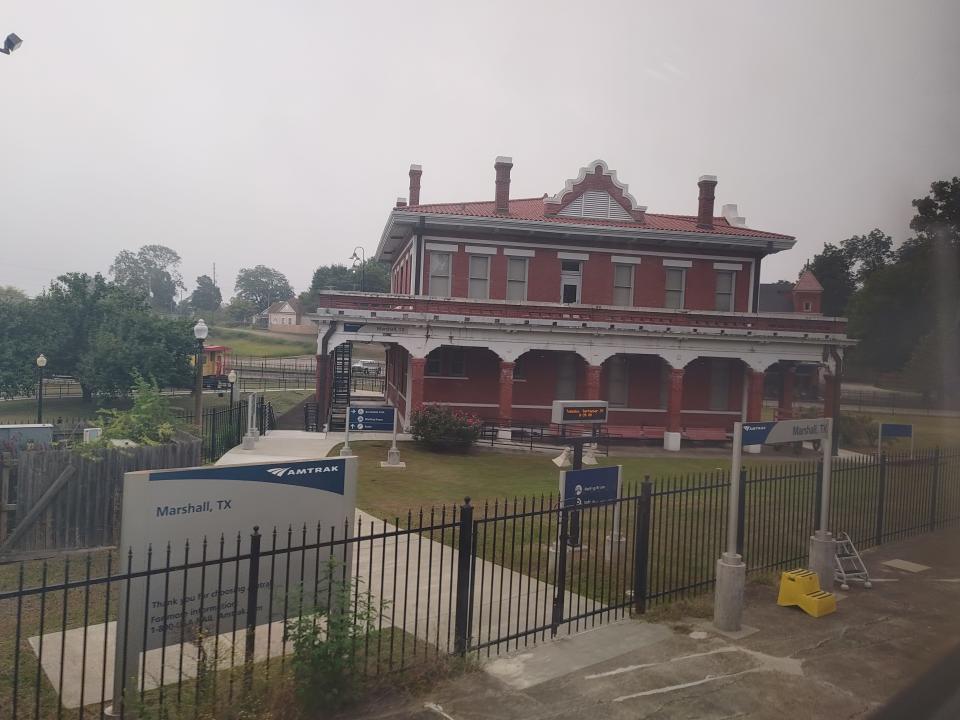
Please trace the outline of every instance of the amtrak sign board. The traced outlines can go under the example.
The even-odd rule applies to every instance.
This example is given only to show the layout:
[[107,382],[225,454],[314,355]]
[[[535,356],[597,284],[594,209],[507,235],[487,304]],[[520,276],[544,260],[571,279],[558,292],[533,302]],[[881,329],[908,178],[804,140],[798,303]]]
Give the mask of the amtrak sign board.
[[350,431],[378,431],[391,432],[394,428],[394,417],[395,409],[391,406],[349,406],[348,411]]
[[[127,645],[128,653],[180,642],[182,632],[189,643],[201,627],[209,634],[218,623],[221,628],[246,625],[248,559],[209,564],[203,574],[199,568],[183,571],[184,561],[196,563],[205,551],[207,561],[248,555],[253,528],[258,525],[263,538],[261,552],[289,547],[317,542],[318,523],[327,541],[333,528],[339,540],[343,535],[345,522],[352,524],[355,512],[357,461],[354,456],[300,461],[133,472],[124,477],[120,544],[124,558],[132,551],[132,572],[166,567],[168,546],[170,566],[181,570],[130,581],[129,616],[122,606],[120,617],[129,617],[128,642],[117,641],[118,649]],[[325,592],[309,594],[308,605],[314,596],[326,600],[324,564],[332,551],[326,547],[320,551],[321,578],[316,578],[318,562],[300,560],[312,552],[280,552],[261,558],[261,581],[257,589],[257,625],[281,619],[286,588],[313,587],[319,581]],[[351,567],[349,553],[339,544],[332,552],[335,559]],[[282,587],[272,588],[269,577],[283,578]]]
[[742,423],[742,445],[758,445],[821,440],[830,436],[830,425],[828,419],[806,419],[772,422],[750,423]]

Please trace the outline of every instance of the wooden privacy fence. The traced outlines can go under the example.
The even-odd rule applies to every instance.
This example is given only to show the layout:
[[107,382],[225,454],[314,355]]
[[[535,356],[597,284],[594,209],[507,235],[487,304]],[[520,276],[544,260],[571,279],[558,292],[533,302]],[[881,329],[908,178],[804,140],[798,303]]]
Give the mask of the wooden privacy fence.
[[50,450],[20,453],[17,457],[6,455],[0,459],[0,479],[3,483],[3,521],[0,525],[0,560],[37,552],[86,548],[113,545],[118,541],[120,500],[124,473],[131,471],[195,466],[201,464],[201,444],[198,439],[190,438],[178,442],[155,446],[102,449],[82,453],[72,450]]

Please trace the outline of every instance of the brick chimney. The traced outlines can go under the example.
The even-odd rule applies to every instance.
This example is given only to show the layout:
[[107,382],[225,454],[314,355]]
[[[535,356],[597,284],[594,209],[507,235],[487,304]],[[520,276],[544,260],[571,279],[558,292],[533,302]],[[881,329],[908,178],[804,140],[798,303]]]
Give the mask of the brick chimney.
[[420,196],[422,169],[420,165],[412,164],[409,170],[409,205],[416,206],[420,204]]
[[396,204],[395,207],[398,208],[402,208],[407,206],[407,199],[402,197],[398,197],[396,200]]
[[507,214],[509,211],[509,197],[510,173],[513,165],[511,157],[497,156],[494,167],[496,172],[495,193],[495,208],[497,213]]
[[702,228],[713,228],[715,189],[717,184],[717,180],[716,176],[710,175],[704,175],[699,178],[698,184],[699,190],[699,203],[698,210],[697,225]]

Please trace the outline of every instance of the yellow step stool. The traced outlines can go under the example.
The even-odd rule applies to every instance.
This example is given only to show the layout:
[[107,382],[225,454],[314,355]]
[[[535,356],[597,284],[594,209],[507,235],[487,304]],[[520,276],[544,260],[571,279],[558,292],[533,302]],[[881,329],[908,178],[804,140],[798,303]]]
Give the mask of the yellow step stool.
[[782,573],[777,603],[781,606],[798,606],[809,615],[816,618],[835,612],[836,608],[836,599],[834,594],[820,590],[818,575],[811,570],[799,569]]

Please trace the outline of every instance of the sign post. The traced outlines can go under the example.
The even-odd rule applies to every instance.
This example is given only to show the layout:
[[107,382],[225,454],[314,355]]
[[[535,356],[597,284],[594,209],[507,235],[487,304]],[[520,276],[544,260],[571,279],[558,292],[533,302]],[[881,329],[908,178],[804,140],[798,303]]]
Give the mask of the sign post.
[[740,476],[743,446],[785,443],[819,439],[823,456],[823,479],[819,523],[814,535],[810,538],[809,555],[809,567],[819,575],[822,589],[828,590],[832,587],[834,572],[835,542],[828,530],[832,455],[831,451],[832,419],[827,418],[755,423],[734,423],[728,511],[726,549],[717,563],[714,614],[714,626],[721,631],[734,632],[741,630],[746,567],[737,547],[739,526]]
[[351,427],[350,418],[352,408],[348,404],[345,422],[345,440],[340,452],[340,456],[348,456],[353,454],[349,444],[350,438],[350,431]]
[[401,461],[399,450],[397,444],[398,426],[398,419],[394,408],[391,407],[392,413],[391,412],[393,429],[392,443],[387,455],[387,460],[380,463],[381,468],[391,468],[402,469],[406,467],[405,462]]
[[878,430],[878,457],[882,452],[882,442],[884,438],[910,438],[910,455],[913,456],[914,448],[913,424],[880,423]]

